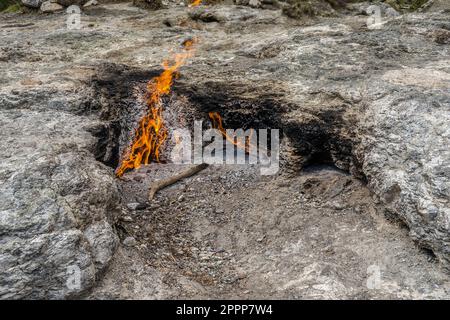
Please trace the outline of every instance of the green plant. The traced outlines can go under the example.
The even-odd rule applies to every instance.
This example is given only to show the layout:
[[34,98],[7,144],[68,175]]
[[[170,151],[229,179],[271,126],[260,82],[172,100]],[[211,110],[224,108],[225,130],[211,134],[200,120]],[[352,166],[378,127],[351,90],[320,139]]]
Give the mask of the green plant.
[[9,6],[4,10],[1,12],[6,13],[12,13],[21,12],[23,7],[22,6],[20,3],[16,3]]
[[20,1],[16,0],[0,0],[0,12],[8,13],[15,12],[19,12],[22,8]]

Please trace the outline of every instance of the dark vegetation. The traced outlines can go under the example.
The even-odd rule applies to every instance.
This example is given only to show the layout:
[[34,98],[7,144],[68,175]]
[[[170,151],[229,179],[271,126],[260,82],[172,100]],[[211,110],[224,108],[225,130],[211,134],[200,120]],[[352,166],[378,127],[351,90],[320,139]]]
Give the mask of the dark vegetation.
[[[299,19],[305,16],[328,16],[333,14],[334,10],[344,9],[348,3],[364,2],[361,0],[286,0],[288,5],[283,7],[283,13],[292,18]],[[367,0],[365,1],[375,3],[380,2],[384,2],[388,4],[398,11],[415,11],[425,4],[428,0]]]
[[17,12],[21,10],[22,6],[20,2],[20,0],[0,0],[0,12]]

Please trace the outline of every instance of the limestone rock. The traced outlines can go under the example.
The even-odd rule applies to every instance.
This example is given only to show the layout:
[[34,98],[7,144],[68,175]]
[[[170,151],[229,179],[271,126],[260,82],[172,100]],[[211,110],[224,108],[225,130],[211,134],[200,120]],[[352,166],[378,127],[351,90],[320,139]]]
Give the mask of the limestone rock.
[[[90,121],[75,110],[83,110],[84,99],[79,94],[57,93],[41,88],[42,84],[32,87],[28,86],[22,91],[0,92],[0,102],[3,106],[0,117],[2,123],[0,156],[3,160],[0,169],[0,213],[0,297],[12,299],[60,299],[78,296],[94,285],[95,280],[111,258],[118,242],[111,226],[120,214],[120,198],[111,169],[96,160],[93,152],[96,148],[97,140],[86,128],[90,126]],[[16,109],[16,105],[22,105],[23,109]]]
[[83,6],[83,7],[87,7],[94,6],[98,5],[98,1],[96,0],[90,0],[86,2]]
[[45,13],[50,13],[63,10],[64,8],[64,7],[57,3],[56,3],[49,1],[44,1],[40,7],[40,10]]

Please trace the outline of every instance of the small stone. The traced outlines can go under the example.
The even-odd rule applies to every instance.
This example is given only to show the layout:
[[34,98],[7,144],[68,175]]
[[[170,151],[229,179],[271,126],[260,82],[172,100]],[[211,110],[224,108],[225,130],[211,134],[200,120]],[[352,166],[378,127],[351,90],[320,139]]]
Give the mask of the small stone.
[[169,17],[169,18],[164,19],[163,23],[168,27],[172,27],[176,25],[176,20],[172,18]]
[[98,1],[96,0],[91,0],[87,2],[83,5],[83,7],[87,7],[94,6],[98,5]]
[[123,245],[128,247],[135,246],[137,242],[136,242],[135,238],[130,236],[130,237],[125,238],[123,242]]
[[136,210],[136,209],[139,205],[139,203],[135,202],[133,203],[129,203],[126,205],[128,209],[132,210]]
[[40,8],[40,10],[44,13],[51,13],[63,10],[64,8],[60,4],[49,1],[44,1],[46,2],[43,2]]
[[264,235],[256,240],[258,241],[256,242],[261,242],[265,239],[265,235]]
[[121,219],[122,221],[129,222],[133,222],[133,218],[129,216],[125,215],[127,216],[123,216]]
[[388,17],[396,17],[400,16],[400,13],[398,12],[393,8],[388,6],[388,8],[387,6],[384,12],[384,15]]
[[21,0],[21,2],[24,6],[32,8],[39,8],[41,6],[42,2],[42,0]]
[[22,85],[27,86],[37,86],[42,85],[42,81],[30,78],[26,78],[20,81],[21,86]]
[[342,210],[346,207],[343,204],[337,201],[334,201],[330,203],[330,207],[336,210]]
[[135,203],[129,203],[126,205],[129,210],[142,210],[147,208],[148,206],[147,204],[143,203],[133,202]]
[[261,2],[258,0],[249,0],[248,5],[251,7],[255,8],[259,8],[261,6]]

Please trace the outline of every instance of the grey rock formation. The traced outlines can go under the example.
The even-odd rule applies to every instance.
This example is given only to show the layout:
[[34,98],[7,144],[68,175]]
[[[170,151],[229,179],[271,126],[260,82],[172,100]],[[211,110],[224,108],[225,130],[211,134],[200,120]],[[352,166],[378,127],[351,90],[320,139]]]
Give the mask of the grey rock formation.
[[5,88],[0,94],[1,143],[0,191],[2,195],[0,201],[0,297],[10,299],[27,298],[35,299],[39,298],[56,299],[74,297],[90,288],[111,258],[118,242],[117,237],[111,227],[119,213],[119,196],[112,170],[96,160],[93,154],[97,147],[97,138],[86,130],[99,124],[83,114],[84,104],[92,99],[74,93],[57,91],[48,88],[39,88],[41,82],[29,79],[13,86],[20,91]]
[[41,5],[43,1],[44,0],[21,0],[21,2],[24,6],[32,8],[39,8]]
[[[431,249],[448,266],[450,261],[450,151],[448,147],[450,140],[450,104],[448,87],[450,82],[450,75],[447,68],[441,69],[422,69],[406,68],[386,72],[380,80],[373,79],[374,97],[361,123],[363,137],[358,151],[358,155],[370,186],[380,198],[386,209],[393,214],[399,215],[409,228],[411,236],[425,247]],[[390,94],[381,96],[380,88]]]

